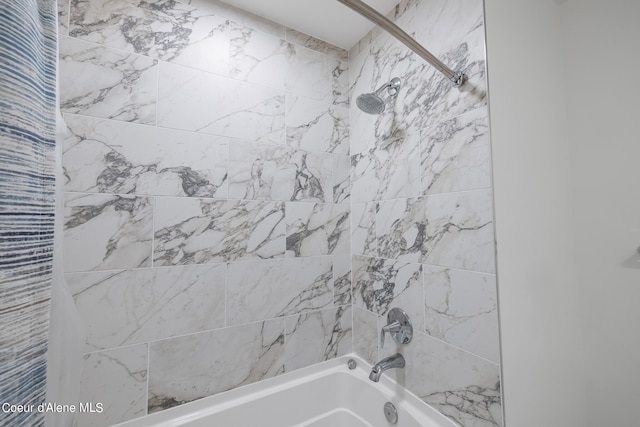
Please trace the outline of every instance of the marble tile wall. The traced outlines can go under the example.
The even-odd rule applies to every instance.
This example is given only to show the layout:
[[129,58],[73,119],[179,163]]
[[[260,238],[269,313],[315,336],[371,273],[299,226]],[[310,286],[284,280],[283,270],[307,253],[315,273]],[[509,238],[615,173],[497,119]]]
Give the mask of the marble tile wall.
[[[485,70],[482,0],[405,0],[388,16],[454,70],[462,69],[470,79],[462,89],[454,88],[448,80],[390,36],[375,28],[350,51],[349,71],[352,97],[375,90],[395,76],[403,81],[396,99],[387,100],[385,113],[377,116],[365,114],[352,103],[350,110],[350,144],[352,192],[351,222],[354,351],[372,363],[396,352],[401,352],[407,361],[406,369],[388,371],[390,375],[437,409],[465,427],[494,427],[502,425],[493,207]],[[404,308],[416,327],[413,342],[400,346],[387,338],[383,349],[378,343],[380,329],[386,322],[386,313],[393,307]]]
[[[82,414],[78,426],[107,426],[352,352],[352,308],[350,250],[350,154],[348,53],[321,41],[213,0],[69,0],[58,2],[60,47],[60,102],[67,128],[63,151],[66,196],[64,248],[66,280],[87,332],[80,400],[104,403],[103,414]],[[466,331],[443,327],[443,333],[458,336]]]

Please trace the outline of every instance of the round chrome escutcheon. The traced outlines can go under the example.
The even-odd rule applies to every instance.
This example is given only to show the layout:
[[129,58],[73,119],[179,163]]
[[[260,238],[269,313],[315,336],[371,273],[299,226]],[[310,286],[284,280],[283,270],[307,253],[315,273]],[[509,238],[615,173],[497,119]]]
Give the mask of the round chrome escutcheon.
[[398,415],[397,410],[394,405],[390,402],[386,402],[384,406],[384,413],[387,420],[390,424],[396,424],[398,421]]

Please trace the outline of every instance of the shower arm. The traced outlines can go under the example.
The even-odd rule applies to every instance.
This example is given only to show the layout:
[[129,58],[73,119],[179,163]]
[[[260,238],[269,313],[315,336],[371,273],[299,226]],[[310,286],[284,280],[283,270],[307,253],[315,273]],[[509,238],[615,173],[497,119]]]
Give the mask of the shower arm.
[[415,40],[408,34],[395,24],[370,6],[360,0],[336,0],[353,10],[382,28],[404,44],[443,74],[457,87],[461,86],[466,80],[466,76],[460,71],[454,72]]

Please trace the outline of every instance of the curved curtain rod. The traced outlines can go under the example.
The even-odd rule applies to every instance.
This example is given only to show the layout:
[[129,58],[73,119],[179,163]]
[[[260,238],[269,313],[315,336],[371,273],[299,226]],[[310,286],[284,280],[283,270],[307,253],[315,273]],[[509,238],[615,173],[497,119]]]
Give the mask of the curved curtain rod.
[[336,0],[350,8],[386,31],[404,44],[443,74],[457,87],[461,86],[465,82],[467,77],[460,71],[455,72],[449,68],[414,39],[394,23],[374,9],[370,6],[360,0]]

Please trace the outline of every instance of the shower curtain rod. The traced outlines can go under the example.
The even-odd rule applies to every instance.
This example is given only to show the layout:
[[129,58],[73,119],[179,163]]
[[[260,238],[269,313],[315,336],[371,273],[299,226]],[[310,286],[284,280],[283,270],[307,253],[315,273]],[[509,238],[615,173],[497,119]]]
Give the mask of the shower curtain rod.
[[395,24],[370,6],[360,0],[337,0],[341,3],[349,7],[353,10],[382,28],[404,44],[443,74],[457,87],[461,86],[466,80],[466,76],[460,71],[454,72],[426,49],[408,34]]

